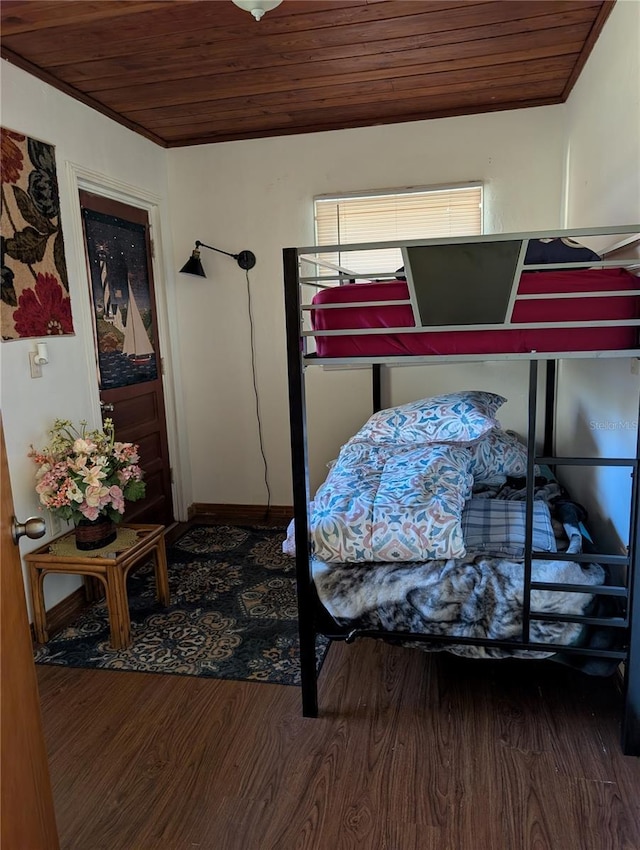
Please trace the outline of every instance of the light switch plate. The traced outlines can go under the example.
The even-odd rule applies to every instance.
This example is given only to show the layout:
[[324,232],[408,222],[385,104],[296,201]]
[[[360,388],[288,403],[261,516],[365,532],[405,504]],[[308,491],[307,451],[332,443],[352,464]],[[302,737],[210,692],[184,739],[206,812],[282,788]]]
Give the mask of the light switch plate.
[[31,378],[42,378],[42,366],[36,363],[35,359],[38,353],[34,351],[29,353],[29,358],[30,366]]

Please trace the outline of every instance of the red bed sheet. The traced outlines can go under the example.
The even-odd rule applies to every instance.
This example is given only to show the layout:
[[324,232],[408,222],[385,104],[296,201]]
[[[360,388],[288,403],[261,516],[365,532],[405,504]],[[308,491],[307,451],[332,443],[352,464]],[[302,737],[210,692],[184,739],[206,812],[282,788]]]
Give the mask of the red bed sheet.
[[[588,351],[634,349],[638,344],[638,326],[626,327],[594,327],[534,329],[477,330],[359,335],[316,336],[316,352],[318,357],[481,354]],[[513,323],[552,321],[582,321],[638,318],[640,314],[640,295],[572,299],[555,298],[551,296],[543,299],[515,302]],[[601,269],[528,272],[522,275],[518,294],[541,294],[565,292],[614,291],[640,289],[640,281],[625,269]],[[386,305],[312,311],[314,330],[414,327],[411,305]],[[313,299],[314,304],[386,300],[404,300],[409,297],[406,280],[393,280],[346,284],[319,292]]]

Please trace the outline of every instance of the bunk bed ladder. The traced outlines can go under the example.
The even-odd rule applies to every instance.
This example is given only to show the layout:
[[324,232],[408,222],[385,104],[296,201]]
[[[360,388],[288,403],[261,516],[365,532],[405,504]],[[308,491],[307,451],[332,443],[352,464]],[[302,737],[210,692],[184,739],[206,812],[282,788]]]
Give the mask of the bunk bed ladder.
[[[549,558],[550,554],[532,555],[531,542],[528,536],[530,527],[532,532],[532,502],[535,490],[533,482],[535,445],[536,387],[535,360],[530,363],[528,467],[527,472],[527,511],[525,519],[525,582],[523,612],[523,641],[528,642],[530,620],[539,616],[530,612],[530,589],[541,590],[592,592],[596,590],[598,595],[619,597],[626,606],[625,615],[616,617],[609,615],[603,617],[544,615],[547,619],[624,629],[629,638],[626,652],[602,652],[602,657],[623,657],[625,665],[624,688],[624,708],[621,727],[621,746],[626,755],[640,756],[640,633],[636,627],[634,635],[633,622],[640,622],[640,529],[640,428],[637,432],[635,458],[555,458],[555,406],[557,394],[557,365],[555,361],[547,361],[545,395],[544,456],[537,458],[538,462],[548,465],[554,473],[558,465],[599,466],[630,466],[632,471],[632,488],[630,508],[628,555],[581,554],[572,556],[562,555],[562,559],[614,565],[627,570],[623,586],[583,587],[531,581],[527,563],[532,558]],[[640,423],[640,397],[636,422]]]

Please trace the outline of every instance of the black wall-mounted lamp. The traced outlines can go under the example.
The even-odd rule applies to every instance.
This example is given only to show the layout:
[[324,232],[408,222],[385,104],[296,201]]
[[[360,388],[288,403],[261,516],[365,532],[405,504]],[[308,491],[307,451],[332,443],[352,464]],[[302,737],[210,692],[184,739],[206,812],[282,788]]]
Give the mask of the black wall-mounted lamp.
[[204,247],[235,259],[241,269],[246,270],[253,268],[256,264],[256,256],[250,251],[245,250],[237,254],[230,253],[206,244],[196,240],[194,249],[191,256],[185,264],[180,270],[181,273],[190,274],[207,278],[200,259],[200,246]]

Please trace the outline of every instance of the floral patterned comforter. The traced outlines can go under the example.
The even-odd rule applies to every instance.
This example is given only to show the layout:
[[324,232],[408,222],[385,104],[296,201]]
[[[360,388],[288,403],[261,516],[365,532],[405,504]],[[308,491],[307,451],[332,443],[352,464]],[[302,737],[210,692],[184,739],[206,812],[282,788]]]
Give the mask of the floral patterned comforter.
[[452,444],[402,445],[379,444],[353,439],[343,446],[336,462],[316,494],[310,513],[312,550],[315,556],[324,562],[419,561],[464,556],[465,548],[461,525],[462,510],[471,493],[473,477],[470,471],[471,455],[467,448]]

